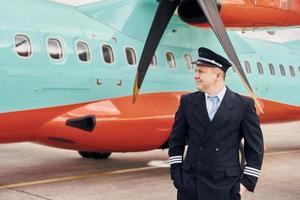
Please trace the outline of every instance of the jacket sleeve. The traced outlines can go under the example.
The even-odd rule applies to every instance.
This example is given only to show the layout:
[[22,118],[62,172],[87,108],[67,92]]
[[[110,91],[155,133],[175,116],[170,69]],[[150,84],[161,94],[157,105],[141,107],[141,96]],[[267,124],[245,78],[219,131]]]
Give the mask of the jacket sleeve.
[[185,107],[184,103],[185,95],[183,95],[180,100],[180,104],[178,109],[175,115],[175,118],[172,130],[169,141],[169,160],[171,173],[171,177],[173,180],[179,177],[177,175],[181,169],[181,168],[185,146],[186,134],[187,129],[187,125],[184,112],[185,112]]
[[244,150],[246,162],[241,179],[241,183],[248,189],[248,191],[254,192],[255,187],[259,177],[262,164],[263,160],[264,148],[262,131],[261,131],[259,119],[256,113],[254,101],[253,99],[250,99],[248,103],[248,107],[245,113],[244,118],[241,125],[241,131],[243,135],[244,141]]

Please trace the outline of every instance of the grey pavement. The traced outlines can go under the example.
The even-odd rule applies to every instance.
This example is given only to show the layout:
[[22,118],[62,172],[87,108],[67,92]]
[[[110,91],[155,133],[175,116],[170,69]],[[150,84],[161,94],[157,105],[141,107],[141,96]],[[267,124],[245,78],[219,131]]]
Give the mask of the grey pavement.
[[[72,151],[52,148],[30,143],[17,143],[0,145],[0,188],[9,184],[26,183],[30,185],[19,187],[14,187],[10,189],[0,189],[0,200],[38,200],[42,199],[51,200],[115,200],[119,199],[130,200],[149,200],[157,199],[172,200],[176,199],[176,191],[172,185],[169,175],[169,168],[162,167],[160,168],[148,169],[147,162],[156,160],[163,162],[167,159],[167,151],[158,150],[136,153],[115,153],[107,160],[93,160],[81,158],[76,152]],[[264,161],[261,177],[258,183],[257,188],[254,194],[248,193],[244,196],[243,200],[293,200],[300,199],[300,122],[271,125],[266,125],[262,126],[264,134],[265,142],[268,148]],[[47,180],[55,178],[63,178],[65,177],[75,177],[74,181],[60,180],[58,182],[33,184],[33,181]],[[96,175],[88,178],[80,176],[96,172]],[[130,172],[123,172],[124,169],[143,169]],[[117,171],[121,173],[107,175],[106,172],[115,172]]]

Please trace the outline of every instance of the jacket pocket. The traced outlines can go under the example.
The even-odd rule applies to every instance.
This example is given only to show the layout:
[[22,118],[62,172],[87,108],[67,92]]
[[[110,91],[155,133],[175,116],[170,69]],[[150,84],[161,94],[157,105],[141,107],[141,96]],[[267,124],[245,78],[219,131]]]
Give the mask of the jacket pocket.
[[239,167],[235,167],[231,168],[227,168],[226,171],[226,175],[229,177],[236,176],[240,176],[241,174],[241,168]]
[[240,167],[234,167],[230,168],[226,168],[221,170],[218,170],[214,171],[213,176],[213,178],[216,184],[220,184],[229,185],[233,184],[241,174],[241,170]]

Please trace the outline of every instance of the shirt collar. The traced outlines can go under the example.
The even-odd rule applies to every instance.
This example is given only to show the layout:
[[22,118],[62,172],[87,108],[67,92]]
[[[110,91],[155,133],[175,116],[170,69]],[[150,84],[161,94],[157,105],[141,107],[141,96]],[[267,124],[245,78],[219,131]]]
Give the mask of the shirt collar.
[[[218,96],[219,102],[221,102],[225,95],[227,89],[225,85],[222,90],[216,95],[214,96]],[[211,96],[206,93],[205,94],[206,100],[208,96]]]

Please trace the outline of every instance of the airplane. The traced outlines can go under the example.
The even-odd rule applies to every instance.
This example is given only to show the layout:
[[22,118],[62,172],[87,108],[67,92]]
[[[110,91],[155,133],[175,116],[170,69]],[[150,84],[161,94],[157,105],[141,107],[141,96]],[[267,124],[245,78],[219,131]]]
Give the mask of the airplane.
[[[0,143],[31,142],[54,147],[78,151],[82,157],[88,157],[98,159],[106,159],[114,152],[135,152],[167,148],[173,120],[181,95],[196,90],[193,78],[194,74],[194,66],[190,63],[197,58],[197,50],[201,45],[210,48],[225,56],[223,47],[205,19],[204,14],[197,16],[200,7],[195,0],[183,0],[173,8],[178,10],[171,14],[171,19],[164,31],[159,43],[148,60],[147,76],[143,76],[143,88],[139,86],[140,93],[134,105],[132,101],[132,90],[137,82],[138,61],[142,58],[142,52],[156,11],[161,1],[151,0],[106,0],[76,7],[46,0],[0,0],[0,91],[2,95],[0,102]],[[253,36],[250,32],[267,34],[268,38],[273,38],[288,31],[297,31],[300,23],[300,1],[282,0],[273,1],[261,0],[223,0],[218,6],[223,21],[230,39],[241,63],[240,68],[233,68],[226,73],[226,85],[234,91],[245,95],[249,93],[240,80],[241,71],[250,85],[263,111],[259,116],[262,123],[274,123],[300,120],[300,95],[299,91],[300,81],[300,37],[292,38],[286,42],[275,42],[262,37]]]

